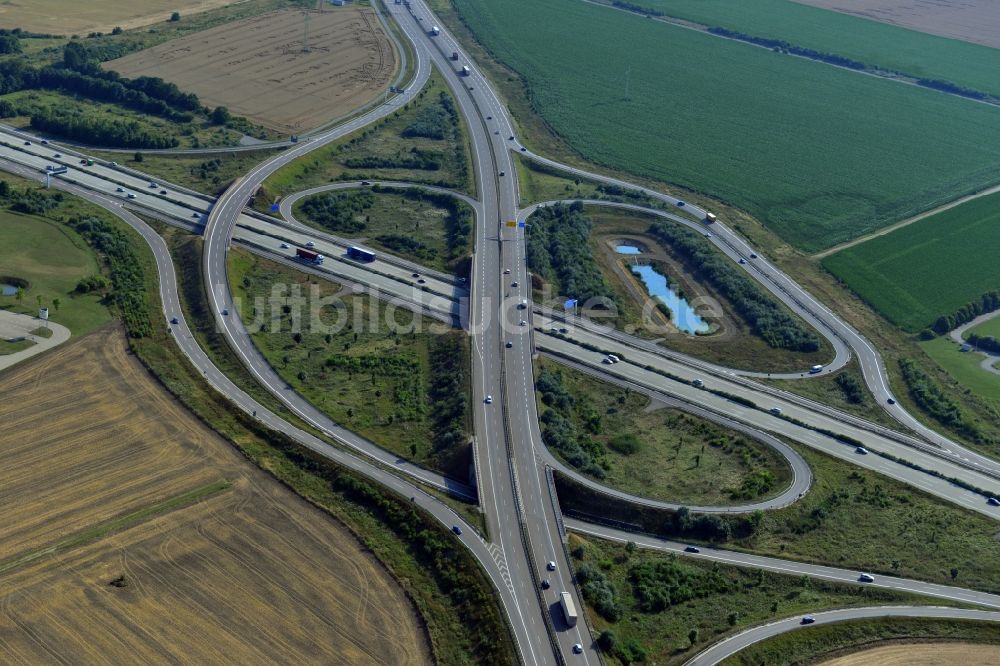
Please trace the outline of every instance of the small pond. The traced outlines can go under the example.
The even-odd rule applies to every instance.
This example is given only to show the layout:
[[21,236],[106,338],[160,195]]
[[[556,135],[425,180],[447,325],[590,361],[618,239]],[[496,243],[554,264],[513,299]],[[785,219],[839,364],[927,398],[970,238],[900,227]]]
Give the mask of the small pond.
[[615,246],[615,252],[619,254],[628,255],[637,255],[642,253],[643,249],[627,241],[620,241]]
[[667,278],[650,265],[630,266],[633,273],[640,277],[650,295],[661,301],[669,308],[672,322],[679,329],[688,334],[705,333],[711,332],[711,325],[697,314],[685,299],[679,297],[669,285]]
[[5,284],[0,283],[0,295],[5,296],[11,296],[16,295],[17,291],[17,287],[11,285]]

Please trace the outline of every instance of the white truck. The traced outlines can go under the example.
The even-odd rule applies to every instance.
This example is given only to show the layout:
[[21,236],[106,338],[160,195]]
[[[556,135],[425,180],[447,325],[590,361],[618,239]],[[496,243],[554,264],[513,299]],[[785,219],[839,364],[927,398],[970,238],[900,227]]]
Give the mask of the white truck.
[[437,25],[433,25],[430,30],[430,35],[435,36],[439,35],[440,33],[440,29]]
[[571,594],[565,591],[560,593],[560,602],[565,619],[568,626],[573,627],[577,624],[578,617],[574,602]]
[[466,77],[470,76],[471,72],[469,66],[465,65],[463,65],[460,71],[460,75]]

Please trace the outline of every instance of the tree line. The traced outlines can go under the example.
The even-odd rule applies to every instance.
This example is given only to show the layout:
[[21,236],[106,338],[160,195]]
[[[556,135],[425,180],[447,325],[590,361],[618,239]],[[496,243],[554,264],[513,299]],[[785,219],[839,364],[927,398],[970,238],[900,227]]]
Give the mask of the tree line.
[[814,352],[820,348],[819,340],[814,333],[734,266],[729,260],[722,257],[699,235],[677,223],[664,221],[654,223],[649,229],[649,233],[667,244],[693,267],[698,276],[713,286],[750,325],[755,333],[771,347],[802,352]]
[[930,339],[938,335],[942,335],[958,327],[971,321],[977,317],[1000,309],[1000,291],[994,290],[982,294],[979,298],[964,305],[953,313],[940,316],[930,329],[926,329],[921,335],[926,339]]

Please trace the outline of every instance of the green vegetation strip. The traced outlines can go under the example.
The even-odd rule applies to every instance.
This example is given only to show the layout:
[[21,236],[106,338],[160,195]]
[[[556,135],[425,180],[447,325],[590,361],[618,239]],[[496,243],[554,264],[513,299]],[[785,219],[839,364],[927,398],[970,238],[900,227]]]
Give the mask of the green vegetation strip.
[[721,662],[721,666],[756,666],[760,664],[815,664],[843,654],[891,643],[914,643],[914,652],[919,653],[919,642],[957,641],[986,644],[1000,644],[1000,634],[995,623],[952,619],[889,618],[848,621],[812,627],[804,631],[791,631],[750,646]]
[[511,0],[501,5],[483,0],[454,0],[458,13],[495,58],[523,75],[533,107],[556,133],[589,161],[709,193],[748,211],[791,243],[808,251],[828,247],[999,181],[997,154],[990,149],[1000,135],[1000,108],[822,64],[574,0]]
[[753,35],[760,38],[784,41],[796,46],[861,62],[868,68],[902,72],[914,77],[949,81],[959,86],[981,90],[1000,96],[1000,83],[995,74],[1000,67],[1000,51],[986,46],[928,34],[861,17],[813,7],[789,0],[755,0],[751,3],[740,0],[631,0],[625,3],[614,0],[613,4],[647,10],[709,26],[716,26]]
[[84,530],[49,546],[16,556],[0,563],[0,574],[4,574],[15,568],[22,566],[42,557],[48,556],[99,539],[112,533],[123,530],[161,514],[193,503],[229,489],[232,484],[226,480],[219,480],[177,495],[168,499]]

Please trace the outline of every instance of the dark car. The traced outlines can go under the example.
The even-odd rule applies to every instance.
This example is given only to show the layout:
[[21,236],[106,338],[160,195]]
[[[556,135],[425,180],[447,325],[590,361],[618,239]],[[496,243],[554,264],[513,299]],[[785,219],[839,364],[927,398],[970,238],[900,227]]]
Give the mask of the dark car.
[[691,545],[690,545],[685,548],[685,552],[692,553],[700,553],[700,549],[695,546]]
[[758,258],[758,255],[755,253],[751,253],[750,256],[751,259],[755,259]]
[[550,581],[547,579],[543,579],[541,582],[541,588],[544,590],[548,590],[551,586]]
[[989,497],[987,501],[989,505],[994,506],[1000,506],[1000,500],[995,497]]
[[167,190],[163,189],[162,188],[159,192],[160,195],[165,195],[167,194]]
[[890,405],[892,405],[896,404],[896,401],[892,398],[891,397],[887,399],[887,403]]
[[416,272],[415,272],[411,274],[411,277],[415,278],[419,278],[420,276],[420,274]]
[[804,616],[801,620],[801,624],[806,625],[811,624],[815,622],[815,618],[811,616],[807,615],[808,616]]
[[505,344],[505,347],[509,349],[512,348],[513,345],[511,341],[507,341]]
[[457,535],[462,535],[462,530],[460,526],[456,525],[452,526],[452,531]]
[[175,325],[179,323],[179,321],[177,317],[173,317],[172,319],[171,317],[170,323]]

